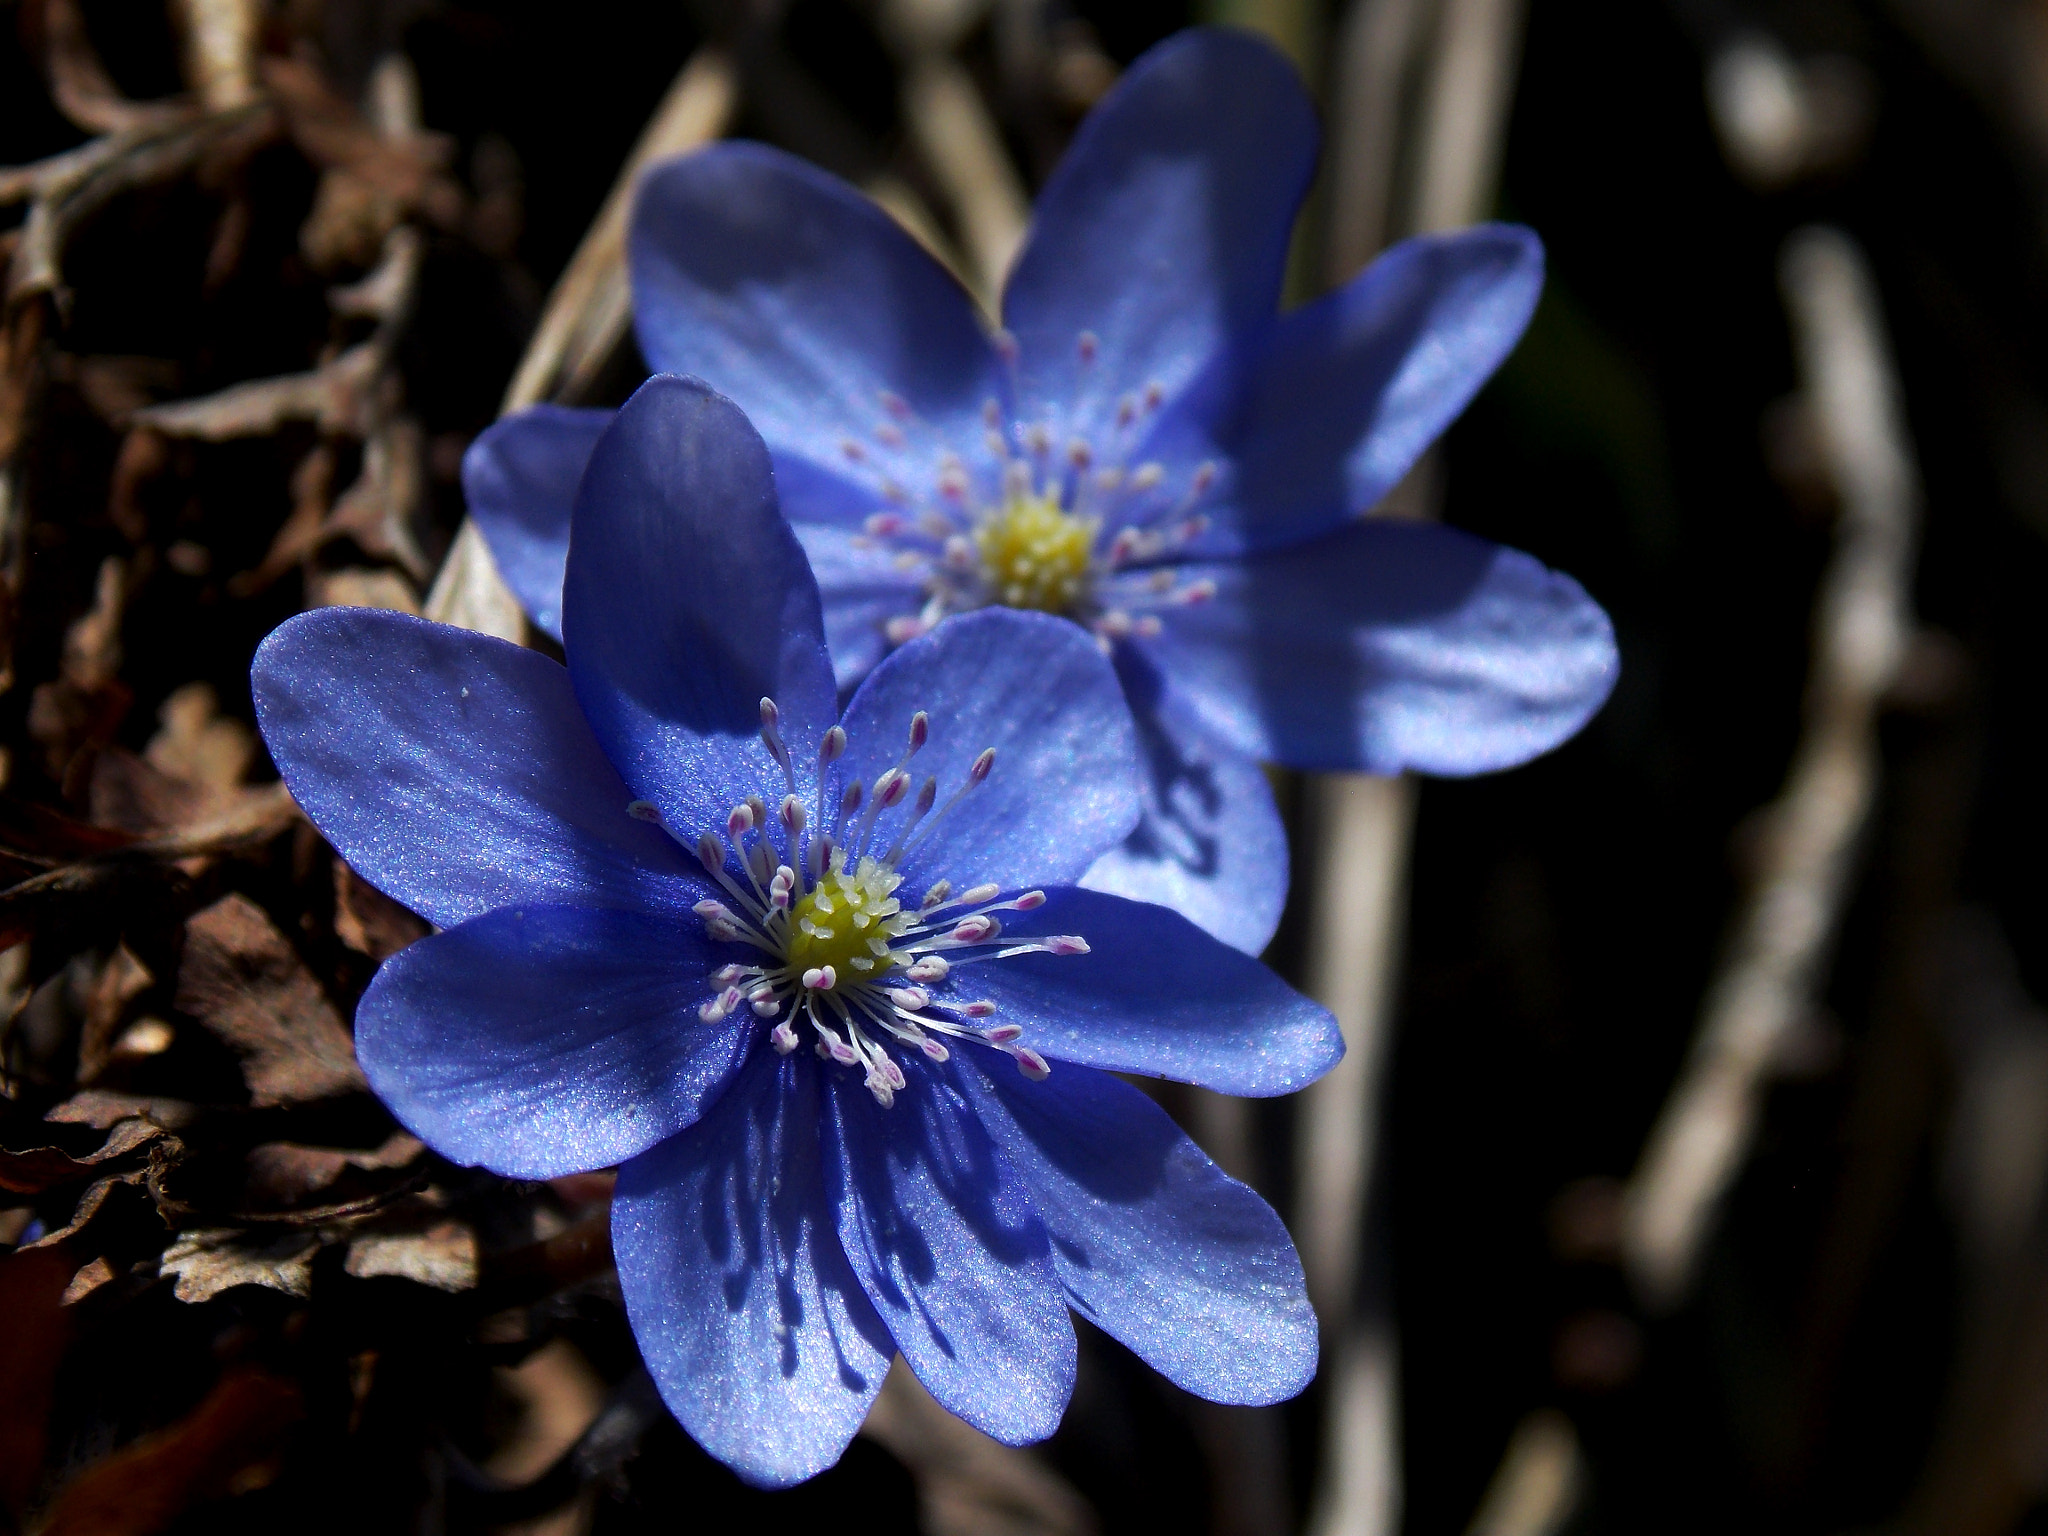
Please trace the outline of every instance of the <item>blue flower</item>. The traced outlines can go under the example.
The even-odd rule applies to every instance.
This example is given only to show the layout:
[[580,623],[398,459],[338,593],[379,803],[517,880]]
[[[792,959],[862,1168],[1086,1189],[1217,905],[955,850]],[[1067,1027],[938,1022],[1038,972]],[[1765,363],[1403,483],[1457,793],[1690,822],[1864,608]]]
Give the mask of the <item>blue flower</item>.
[[[1248,33],[1195,29],[1146,54],[1087,121],[1048,187],[1003,299],[1004,331],[990,337],[958,284],[871,202],[835,178],[762,145],[725,143],[666,164],[645,180],[630,237],[638,337],[654,368],[702,376],[745,408],[770,444],[783,503],[817,574],[836,674],[843,688],[946,614],[996,603],[1063,614],[1090,626],[1110,649],[1136,713],[1147,769],[1142,824],[1084,883],[1173,906],[1227,941],[1256,953],[1277,924],[1286,884],[1286,845],[1259,759],[1312,769],[1473,774],[1523,763],[1575,734],[1611,691],[1618,663],[1608,618],[1575,582],[1522,555],[1440,526],[1364,517],[1464,407],[1521,336],[1542,286],[1542,246],[1530,230],[1495,225],[1403,243],[1338,292],[1283,316],[1275,310],[1293,218],[1317,154],[1314,114],[1290,65]],[[605,413],[540,406],[483,434],[464,467],[471,508],[514,588],[542,628],[555,632],[569,503]]]
[[876,666],[840,714],[817,585],[775,499],[767,449],[734,406],[693,381],[653,378],[598,440],[574,508],[563,623],[568,665],[489,638],[384,611],[319,610],[288,621],[258,651],[253,680],[262,732],[298,802],[356,870],[442,928],[381,968],[357,1013],[357,1048],[371,1082],[405,1124],[450,1158],[530,1179],[621,1163],[612,1223],[622,1290],[648,1366],[688,1432],[752,1482],[785,1485],[831,1465],[855,1431],[897,1351],[944,1406],[1002,1441],[1021,1444],[1053,1432],[1074,1381],[1073,1307],[1188,1390],[1225,1402],[1268,1403],[1297,1393],[1315,1370],[1316,1334],[1297,1257],[1276,1214],[1213,1166],[1152,1102],[1109,1072],[1153,1073],[1252,1096],[1293,1091],[1329,1069],[1343,1048],[1327,1013],[1173,912],[1073,884],[1140,815],[1138,742],[1114,671],[1082,629],[1044,615],[993,608],[944,621]]

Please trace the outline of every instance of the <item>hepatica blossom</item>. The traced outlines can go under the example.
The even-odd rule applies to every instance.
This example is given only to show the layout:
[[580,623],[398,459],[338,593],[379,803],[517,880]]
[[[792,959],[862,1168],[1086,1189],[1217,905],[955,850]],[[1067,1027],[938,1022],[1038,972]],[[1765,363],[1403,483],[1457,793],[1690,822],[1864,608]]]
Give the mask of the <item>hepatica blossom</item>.
[[370,1080],[404,1123],[450,1158],[533,1179],[621,1163],[612,1222],[621,1286],[650,1371],[688,1432],[750,1481],[788,1484],[832,1464],[855,1431],[897,1351],[944,1406],[1000,1440],[1020,1444],[1052,1433],[1074,1381],[1073,1307],[1193,1393],[1240,1404],[1290,1397],[1314,1373],[1315,1325],[1286,1230],[1259,1197],[1220,1173],[1147,1098],[1103,1070],[1156,1074],[1254,1096],[1298,1089],[1342,1052],[1332,1019],[1259,965],[1168,910],[1074,884],[1141,814],[1139,746],[1116,674],[1083,630],[1046,614],[991,608],[940,621],[875,666],[840,713],[817,585],[775,499],[767,450],[737,409],[692,380],[653,378],[598,440],[575,504],[563,606],[566,664],[493,639],[383,611],[325,609],[288,621],[259,650],[253,680],[263,734],[297,800],[357,871],[443,928],[384,965],[357,1014],[357,1047]]
[[[956,282],[868,199],[807,164],[757,144],[722,143],[659,167],[642,184],[629,251],[639,341],[654,368],[700,376],[742,405],[770,444],[783,503],[818,575],[833,662],[842,688],[949,614],[996,604],[1062,615],[1088,628],[1110,652],[1137,716],[1146,770],[1141,825],[1086,876],[1086,885],[1172,904],[1227,941],[1256,952],[1273,933],[1286,887],[1286,845],[1258,759],[1306,768],[1469,775],[1521,763],[1569,738],[1605,700],[1618,668],[1608,619],[1576,583],[1523,555],[1439,526],[1365,517],[1468,401],[1519,339],[1542,285],[1542,247],[1529,230],[1495,225],[1403,243],[1338,292],[1285,315],[1276,311],[1290,228],[1316,159],[1316,121],[1291,65],[1249,34],[1207,28],[1178,35],[1142,58],[1086,122],[1043,195],[992,335]],[[464,467],[471,507],[513,586],[543,629],[557,632],[569,503],[605,413],[536,407],[481,436]]]

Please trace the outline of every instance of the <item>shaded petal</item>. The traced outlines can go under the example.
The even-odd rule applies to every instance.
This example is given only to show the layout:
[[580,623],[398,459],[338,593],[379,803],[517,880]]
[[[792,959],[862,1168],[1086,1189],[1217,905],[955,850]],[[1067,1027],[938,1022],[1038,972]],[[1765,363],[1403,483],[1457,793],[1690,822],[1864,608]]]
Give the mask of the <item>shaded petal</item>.
[[917,614],[924,604],[921,585],[896,567],[894,553],[841,528],[815,523],[792,523],[819,586],[825,635],[839,688],[852,689],[891,650],[884,626],[893,617]]
[[956,1080],[957,1064],[937,1067],[920,1059],[906,1064],[910,1081],[889,1109],[881,1108],[851,1072],[831,1073],[830,1092],[841,1150],[840,1235],[850,1262],[910,1367],[938,1402],[991,1437],[1013,1446],[1043,1439],[1055,1431],[1072,1389],[1078,1353],[1063,1294],[1050,1259],[1047,1235],[1020,1181],[969,1106]]
[[824,1177],[827,1154],[820,1135],[826,1115],[816,1063],[760,1051],[701,1122],[622,1167],[613,1206],[613,1241],[622,1291],[641,1352],[668,1406],[692,1437],[751,1484],[780,1487],[809,1478],[837,1461],[879,1390],[895,1350],[846,1261]]
[[1141,455],[1172,465],[1216,464],[1215,490],[1200,505],[1210,525],[1199,550],[1217,554],[1272,547],[1319,534],[1375,507],[1459,414],[1517,344],[1534,310],[1545,277],[1543,249],[1535,232],[1517,226],[1486,225],[1450,233],[1418,237],[1393,247],[1347,285],[1282,317],[1274,328],[1218,366],[1162,420]]
[[1217,735],[1248,755],[1313,770],[1474,774],[1518,765],[1570,739],[1604,703],[1618,675],[1618,654],[1608,616],[1575,581],[1524,554],[1439,525],[1372,517],[1318,540],[1244,560],[1182,566],[1183,577],[1217,583],[1215,600],[1170,611],[1154,657]]
[[356,1048],[372,1086],[404,1124],[449,1159],[517,1178],[539,1179],[605,1167],[633,1156],[695,1121],[736,1068],[754,1031],[751,1022],[706,1025],[694,1013],[713,993],[709,974],[733,955],[707,943],[696,918],[552,906],[502,908],[412,944],[380,968],[357,1011]]
[[997,749],[991,776],[934,821],[900,866],[914,887],[945,877],[959,890],[990,880],[1007,890],[1073,880],[1130,832],[1140,814],[1139,763],[1131,715],[1113,669],[1085,630],[1066,620],[1024,610],[989,608],[952,617],[889,656],[863,683],[843,717],[850,745],[841,765],[842,782],[861,778],[869,787],[902,757],[911,718],[920,708],[931,711],[929,743],[911,763],[913,778],[937,777],[941,804],[967,781],[968,770],[984,748]]
[[1025,1043],[1051,1059],[1191,1082],[1233,1094],[1265,1097],[1295,1091],[1327,1072],[1343,1054],[1342,1038],[1329,1012],[1296,992],[1260,962],[1217,941],[1171,910],[1096,891],[1065,888],[1049,891],[1046,906],[1014,922],[1004,939],[1021,941],[1033,934],[1080,934],[1091,946],[1087,955],[1030,954],[975,967],[954,982],[969,995],[985,994],[997,1004],[997,1022],[1024,1026]]
[[462,461],[462,480],[469,513],[486,539],[502,576],[534,624],[559,642],[561,638],[561,597],[575,492],[598,438],[617,413],[539,404],[497,421],[472,442]]
[[[921,498],[931,495],[942,450],[969,452],[982,442],[982,402],[1004,395],[995,361],[971,300],[948,273],[867,196],[806,162],[762,144],[733,142],[714,145],[654,168],[641,183],[628,242],[636,326],[644,354],[655,369],[700,375],[739,404],[776,450],[845,469],[872,488],[892,479]],[[859,445],[860,463],[845,458],[848,443]],[[884,394],[893,394],[908,413],[893,412]]]
[[[1004,293],[1004,321],[1019,343],[1019,414],[1028,422],[1050,418],[1058,432],[1089,438],[1105,453],[1119,398],[1156,383],[1170,397],[1229,341],[1272,320],[1295,214],[1313,171],[1318,133],[1312,106],[1293,67],[1273,47],[1243,31],[1202,27],[1178,34],[1142,56],[1087,118],[1038,201],[1034,224]],[[1100,338],[1095,361],[1083,362],[1077,343],[1083,331]]]
[[1283,1222],[1256,1193],[1221,1172],[1150,1098],[1105,1073],[1067,1064],[1035,1083],[983,1051],[971,1054],[989,1070],[961,1074],[975,1107],[1025,1181],[1051,1238],[1055,1266],[1073,1307],[1181,1387],[1214,1402],[1265,1405],[1295,1396],[1313,1379],[1318,1353],[1317,1320],[1307,1298],[1302,1266]]
[[600,742],[636,793],[658,805],[680,835],[692,838],[747,795],[770,793],[782,777],[758,739],[760,698],[776,699],[804,793],[813,773],[815,743],[836,716],[836,692],[826,654],[818,592],[799,543],[777,508],[767,451],[739,409],[698,382],[659,375],[640,387],[599,442],[578,491],[565,591],[565,646],[578,698]]
[[1262,952],[1276,931],[1285,905],[1289,866],[1286,834],[1265,773],[1258,763],[1217,739],[1185,701],[1167,688],[1151,663],[1131,646],[1120,646],[1114,659],[1133,711],[1144,763],[1142,816],[1129,838],[1096,861],[1079,882],[1087,888],[1170,907],[1227,944],[1254,956]]
[[437,925],[450,926],[496,907],[524,901],[660,911],[689,906],[702,890],[702,871],[658,830],[625,814],[633,795],[599,747],[576,702],[566,669],[544,656],[490,637],[383,610],[329,608],[298,615],[265,638],[251,668],[256,712],[267,745],[295,799],[343,857],[366,879]]

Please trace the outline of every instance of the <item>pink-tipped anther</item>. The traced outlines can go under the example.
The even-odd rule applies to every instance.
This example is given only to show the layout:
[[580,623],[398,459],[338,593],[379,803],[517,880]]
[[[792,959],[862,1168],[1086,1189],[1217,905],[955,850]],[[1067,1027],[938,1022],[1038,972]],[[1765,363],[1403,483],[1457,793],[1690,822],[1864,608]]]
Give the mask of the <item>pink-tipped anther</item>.
[[628,805],[627,814],[636,820],[656,825],[662,824],[663,820],[662,813],[652,802],[644,800],[635,800]]
[[1044,1058],[1031,1048],[1021,1046],[1014,1049],[1014,1057],[1021,1073],[1028,1079],[1034,1081],[1043,1081],[1050,1076],[1050,1067]]
[[992,771],[996,758],[996,753],[993,747],[985,748],[977,757],[968,772],[968,782],[973,785],[978,785],[986,781]]
[[750,805],[741,804],[733,807],[728,815],[727,832],[729,837],[737,838],[755,826],[754,814]]
[[1043,906],[1046,900],[1045,893],[1039,889],[1022,893],[1012,904],[1017,911],[1031,911]]
[[839,758],[846,749],[848,737],[842,726],[834,725],[825,732],[820,744],[819,756],[821,764],[829,764]]
[[1024,1032],[1020,1025],[1006,1024],[986,1030],[985,1037],[990,1043],[996,1045],[1005,1045],[1019,1040]]
[[992,882],[977,885],[962,893],[960,900],[963,904],[975,905],[992,900],[999,893],[1000,887]]
[[835,987],[837,980],[835,968],[829,965],[807,969],[802,973],[801,981],[804,988],[816,991],[830,991]]
[[928,713],[920,709],[914,714],[910,723],[908,739],[908,751],[914,753],[925,745],[929,737],[930,725]]
[[800,1043],[797,1035],[787,1022],[779,1023],[770,1033],[770,1042],[779,1054],[788,1055],[795,1051]]
[[1078,935],[1057,935],[1048,937],[1043,941],[1048,952],[1055,955],[1076,955],[1090,953],[1090,947],[1085,938]]
[[942,982],[950,972],[950,964],[939,956],[930,955],[921,958],[908,968],[906,974],[913,980],[920,983]]

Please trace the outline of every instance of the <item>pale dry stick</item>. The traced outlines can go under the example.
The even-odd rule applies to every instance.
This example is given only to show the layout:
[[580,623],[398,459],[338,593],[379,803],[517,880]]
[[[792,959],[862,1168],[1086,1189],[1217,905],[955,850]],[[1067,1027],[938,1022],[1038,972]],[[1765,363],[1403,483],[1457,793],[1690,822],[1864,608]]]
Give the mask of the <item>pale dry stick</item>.
[[1413,233],[1426,233],[1463,227],[1487,216],[1498,182],[1509,110],[1518,69],[1526,0],[1440,0],[1435,53],[1421,133]]
[[213,112],[229,111],[253,103],[260,94],[256,68],[262,17],[256,0],[177,0],[173,8],[183,35],[185,76],[206,110]]
[[176,98],[137,102],[124,96],[104,67],[89,38],[77,0],[46,0],[42,12],[45,69],[53,102],[73,124],[92,134],[117,134],[131,129],[161,127],[195,116],[190,102]]
[[902,89],[902,111],[914,145],[949,203],[967,256],[974,295],[991,318],[999,316],[1003,285],[1025,237],[1031,213],[1028,200],[993,119],[965,68],[950,56],[925,50],[909,60]]
[[918,1487],[922,1528],[934,1536],[1093,1536],[1098,1527],[1093,1510],[1065,1479],[1031,1453],[1000,1444],[959,1419],[935,1401],[898,1356],[861,1430],[884,1447],[914,1474]]
[[[1029,198],[1005,148],[999,128],[970,76],[952,52],[987,13],[991,0],[886,0],[879,13],[880,30],[903,65],[900,107],[914,149],[949,206],[966,258],[965,282],[991,320],[999,316],[1003,283],[1023,240],[1030,218]],[[945,253],[914,220],[899,217],[899,221],[945,261]]]
[[391,367],[398,339],[408,321],[423,256],[423,242],[418,230],[401,224],[389,234],[379,266],[358,283],[332,291],[336,308],[343,313],[376,318],[373,335],[309,372],[237,383],[211,395],[147,407],[132,414],[130,422],[173,436],[215,441],[266,435],[290,420],[310,421],[325,434],[369,437],[378,420],[372,400],[379,382]]
[[1584,1466],[1576,1432],[1571,1420],[1557,1409],[1543,1409],[1529,1415],[1517,1426],[1466,1536],[1555,1536],[1572,1513],[1585,1485]]
[[269,110],[260,104],[202,118],[186,114],[170,121],[113,133],[31,166],[0,168],[0,203],[32,200],[11,260],[6,297],[12,306],[40,293],[61,294],[62,253],[72,233],[92,214],[121,193],[183,174],[209,152],[240,131],[268,131]]
[[1394,222],[1398,157],[1392,150],[1398,139],[1405,83],[1438,0],[1362,0],[1347,10],[1337,35],[1331,92],[1330,177],[1325,281],[1333,287],[1347,281],[1387,242]]
[[[503,415],[550,398],[575,397],[594,379],[626,335],[632,315],[624,248],[633,199],[641,174],[655,162],[709,142],[723,135],[737,105],[738,83],[733,63],[723,51],[706,47],[693,54],[662,101],[628,159],[598,215],[556,285],[503,401]],[[465,519],[425,602],[424,613],[430,618],[513,641],[525,639],[525,619],[473,521]]]
[[[1297,1231],[1325,1343],[1325,1449],[1307,1528],[1319,1536],[1379,1536],[1399,1525],[1398,1363],[1393,1326],[1383,1292],[1382,1260],[1366,1252],[1385,1219],[1375,1215],[1378,1115],[1406,913],[1406,871],[1417,801],[1413,780],[1329,774],[1307,784],[1318,852],[1307,938],[1306,989],[1337,1016],[1348,1047],[1345,1061],[1305,1093],[1297,1123]],[[1492,201],[1519,53],[1524,0],[1361,0],[1344,22],[1336,96],[1346,134],[1333,193],[1327,272],[1333,283],[1347,280],[1370,258],[1383,235],[1451,229],[1484,217]],[[1433,455],[1389,499],[1381,514],[1433,516],[1438,496]],[[1397,172],[1406,154],[1420,169],[1406,217],[1393,212]],[[1399,88],[1418,73],[1416,100],[1382,105],[1376,93]]]
[[1876,732],[1879,704],[1910,636],[1910,582],[1921,496],[1875,286],[1859,249],[1838,230],[1808,228],[1787,241],[1780,276],[1795,336],[1804,392],[1841,505],[1834,549],[1817,597],[1804,727],[1784,787],[1768,811],[1768,835],[1756,876],[1736,911],[1727,955],[1708,989],[1690,1058],[1651,1135],[1624,1199],[1624,1253],[1631,1274],[1650,1305],[1669,1308],[1685,1296],[1723,1196],[1748,1154],[1769,1079],[1786,1041],[1813,1007],[1849,886],[1855,851],[1875,793],[1880,763]]

